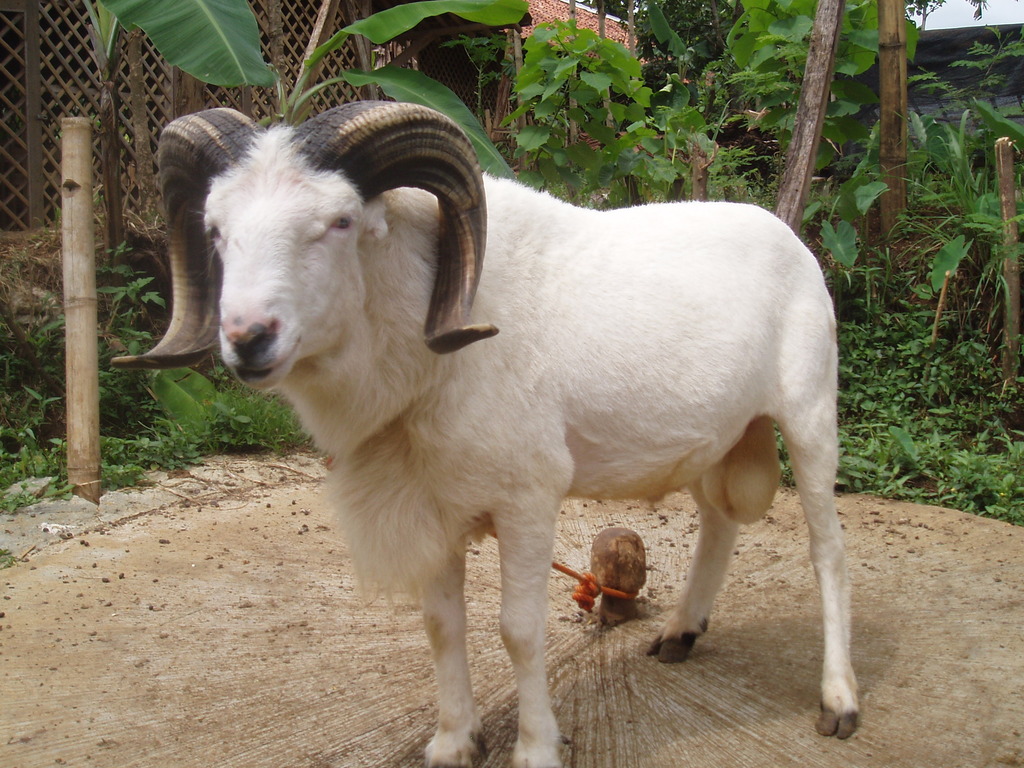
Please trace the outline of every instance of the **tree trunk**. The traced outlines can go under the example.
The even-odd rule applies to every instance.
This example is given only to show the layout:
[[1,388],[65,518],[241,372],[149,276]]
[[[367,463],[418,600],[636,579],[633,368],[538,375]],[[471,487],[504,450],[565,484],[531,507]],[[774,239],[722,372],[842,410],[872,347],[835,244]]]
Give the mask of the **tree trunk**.
[[799,235],[806,198],[813,172],[833,74],[835,56],[845,8],[845,0],[820,0],[815,17],[808,56],[791,144],[787,152],[785,168],[775,213]]
[[1002,370],[1005,388],[1013,385],[1019,371],[1021,296],[1019,254],[1019,229],[1015,218],[1017,211],[1014,164],[1014,149],[1011,139],[1003,137],[996,141],[996,157],[1002,213],[1004,221],[1004,253],[1003,272],[1006,289],[1004,320],[1004,344],[1002,356]]
[[888,236],[907,204],[906,164],[907,160],[907,120],[908,108],[905,7],[904,0],[879,0],[879,67],[880,101],[880,166],[882,178],[889,188],[880,196],[882,236]]

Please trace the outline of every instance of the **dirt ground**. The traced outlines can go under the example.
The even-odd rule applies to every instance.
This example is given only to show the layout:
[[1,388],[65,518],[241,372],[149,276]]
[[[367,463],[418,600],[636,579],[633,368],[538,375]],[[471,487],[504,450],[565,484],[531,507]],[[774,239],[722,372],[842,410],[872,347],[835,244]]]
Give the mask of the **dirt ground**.
[[[434,725],[436,690],[426,641],[415,605],[379,600],[369,602],[357,591],[346,550],[320,500],[322,468],[314,456],[253,459],[226,458],[167,478],[140,492],[112,494],[96,509],[72,505],[41,506],[0,520],[0,545],[27,559],[0,573],[3,589],[0,605],[0,765],[10,768],[44,766],[313,768],[418,767]],[[794,495],[782,493],[765,521],[743,530],[731,574],[705,635],[685,665],[662,665],[642,653],[675,596],[696,535],[694,505],[686,495],[671,496],[656,509],[640,504],[567,501],[561,516],[556,557],[584,570],[595,533],[611,525],[631,526],[646,542],[650,571],[639,620],[605,631],[591,623],[570,599],[573,581],[552,575],[547,662],[556,712],[565,736],[564,764],[577,768],[646,768],[803,766],[810,768],[1024,766],[1024,529],[951,511],[859,497],[840,498],[854,588],[854,662],[861,684],[862,726],[847,742],[819,737],[814,731],[822,650],[817,592],[806,552],[806,531]],[[470,656],[489,754],[481,766],[508,765],[517,715],[511,671],[497,632],[498,579],[495,544],[487,540],[471,550],[468,589]]]

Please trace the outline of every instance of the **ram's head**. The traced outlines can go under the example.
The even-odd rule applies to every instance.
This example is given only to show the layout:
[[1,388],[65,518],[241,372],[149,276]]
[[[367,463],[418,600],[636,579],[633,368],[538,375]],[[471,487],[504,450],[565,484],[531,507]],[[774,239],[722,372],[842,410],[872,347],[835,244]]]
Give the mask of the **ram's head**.
[[[470,313],[481,270],[486,231],[486,210],[482,180],[473,148],[459,127],[442,114],[417,105],[385,102],[356,102],[332,109],[285,133],[288,151],[303,156],[305,166],[319,173],[338,173],[362,201],[370,201],[389,189],[418,186],[438,197],[440,221],[435,277],[425,324],[425,342],[432,351],[446,354],[497,332],[493,326],[471,324]],[[259,381],[261,351],[273,347],[280,329],[257,318],[221,317],[222,266],[218,255],[218,233],[207,225],[207,199],[214,181],[230,177],[232,170],[244,162],[262,129],[244,115],[229,109],[213,109],[176,119],[161,133],[158,156],[162,191],[168,219],[173,298],[172,320],[162,340],[149,353],[115,359],[114,365],[127,368],[167,368],[193,364],[219,343],[237,353],[233,365],[244,378]]]

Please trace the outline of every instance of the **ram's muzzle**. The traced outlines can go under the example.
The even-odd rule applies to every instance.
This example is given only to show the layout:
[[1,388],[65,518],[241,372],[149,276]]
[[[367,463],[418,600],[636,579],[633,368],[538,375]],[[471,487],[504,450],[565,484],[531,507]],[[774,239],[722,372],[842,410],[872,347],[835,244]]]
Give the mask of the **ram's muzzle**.
[[[385,102],[356,102],[332,109],[300,125],[294,135],[299,150],[315,169],[342,171],[367,200],[391,188],[418,187],[437,196],[441,217],[436,276],[425,325],[425,342],[435,353],[451,352],[498,332],[494,326],[470,323],[472,303],[480,276],[486,232],[486,208],[482,178],[472,146],[459,127],[442,114],[419,105]],[[176,119],[161,134],[158,158],[162,190],[168,217],[173,298],[172,320],[166,334],[153,350],[142,355],[116,358],[112,364],[126,368],[167,368],[193,364],[217,344],[219,323],[220,266],[203,226],[203,210],[212,179],[240,161],[252,142],[257,127],[250,119],[230,109],[214,109]]]

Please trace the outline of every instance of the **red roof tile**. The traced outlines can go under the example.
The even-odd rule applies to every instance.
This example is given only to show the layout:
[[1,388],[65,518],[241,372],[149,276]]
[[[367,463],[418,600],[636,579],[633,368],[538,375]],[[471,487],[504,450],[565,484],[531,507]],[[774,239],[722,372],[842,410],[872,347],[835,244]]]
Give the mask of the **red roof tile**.
[[[534,25],[545,22],[569,19],[569,5],[567,0],[529,0],[529,9]],[[605,33],[606,37],[628,46],[628,32],[626,24],[613,16],[606,16]],[[592,8],[576,3],[576,20],[579,27],[598,32],[598,14]],[[532,32],[533,26],[523,27],[523,34],[527,36]]]

